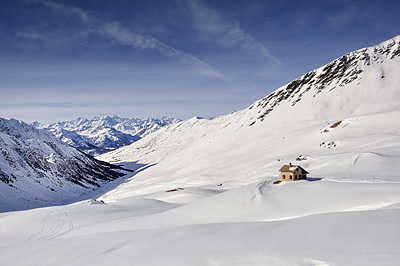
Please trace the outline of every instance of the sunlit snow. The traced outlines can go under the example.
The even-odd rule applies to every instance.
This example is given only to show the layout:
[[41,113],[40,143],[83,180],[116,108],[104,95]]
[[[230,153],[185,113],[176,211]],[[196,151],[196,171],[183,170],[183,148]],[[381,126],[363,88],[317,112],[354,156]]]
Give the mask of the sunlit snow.
[[[302,77],[297,82],[279,89],[271,96],[256,102],[246,109],[210,120],[195,118],[165,127],[130,145],[102,155],[97,158],[137,170],[130,175],[105,186],[90,199],[67,205],[0,214],[0,256],[2,265],[303,265],[400,265],[400,122],[400,89],[400,36],[375,47],[362,49]],[[274,183],[280,176],[279,168],[290,162],[302,167],[309,173],[309,180]]]

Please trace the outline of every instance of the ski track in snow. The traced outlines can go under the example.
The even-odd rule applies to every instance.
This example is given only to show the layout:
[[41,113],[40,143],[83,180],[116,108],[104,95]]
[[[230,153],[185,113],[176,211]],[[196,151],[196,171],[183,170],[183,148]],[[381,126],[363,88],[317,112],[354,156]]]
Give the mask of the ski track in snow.
[[67,233],[74,229],[74,225],[72,220],[64,209],[63,207],[55,207],[50,210],[45,216],[42,222],[42,226],[41,231],[37,233],[28,238],[25,242],[48,240],[58,237]]

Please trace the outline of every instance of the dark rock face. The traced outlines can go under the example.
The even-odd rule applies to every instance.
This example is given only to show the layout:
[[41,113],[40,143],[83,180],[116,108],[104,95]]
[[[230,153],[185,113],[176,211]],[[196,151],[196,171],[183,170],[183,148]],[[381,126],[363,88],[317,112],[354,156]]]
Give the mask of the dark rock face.
[[[294,107],[302,98],[305,93],[313,93],[313,97],[320,93],[328,87],[330,92],[338,87],[342,87],[347,84],[351,83],[362,78],[363,69],[373,64],[381,64],[383,60],[392,59],[400,56],[400,36],[396,38],[374,47],[362,49],[354,52],[349,53],[337,59],[318,70],[312,71],[293,81],[284,87],[272,93],[249,107],[249,109],[256,108],[260,108],[258,120],[263,121],[265,116],[271,112],[283,101],[291,102]],[[381,78],[385,77],[382,72]],[[251,124],[254,125],[254,120]]]

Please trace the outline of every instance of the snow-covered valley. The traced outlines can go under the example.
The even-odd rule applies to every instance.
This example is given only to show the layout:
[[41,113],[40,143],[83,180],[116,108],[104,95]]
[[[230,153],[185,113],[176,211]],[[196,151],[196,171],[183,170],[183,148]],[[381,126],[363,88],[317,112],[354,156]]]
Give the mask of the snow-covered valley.
[[[89,199],[70,204],[22,211],[0,213],[0,256],[3,265],[305,265],[400,265],[400,163],[400,75],[400,36],[376,46],[352,52],[284,86],[243,110],[209,120],[194,118],[164,127],[129,145],[95,158],[137,170],[103,186]],[[300,165],[309,172],[309,180],[275,183],[280,177],[279,167],[290,162]]]
[[0,212],[21,210],[63,204],[74,202],[78,199],[88,198],[87,193],[95,191],[111,181],[127,174],[121,167],[109,164],[95,159],[62,142],[51,134],[33,127],[21,121],[13,119],[8,120],[0,118]]

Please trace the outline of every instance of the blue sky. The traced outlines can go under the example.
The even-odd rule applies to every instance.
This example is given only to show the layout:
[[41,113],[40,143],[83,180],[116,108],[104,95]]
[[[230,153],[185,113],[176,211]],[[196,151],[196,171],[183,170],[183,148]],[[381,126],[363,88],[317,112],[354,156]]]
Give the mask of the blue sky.
[[214,117],[242,109],[292,80],[339,57],[348,52],[377,44],[400,34],[400,1],[394,0],[346,1],[342,0],[320,1],[250,0],[243,1],[223,0],[150,0],[144,1],[120,0],[0,0],[0,117],[21,119],[28,122],[38,121],[45,122],[64,121],[80,116],[90,117],[116,114],[123,117],[153,117],[170,116],[185,119],[195,116]]

